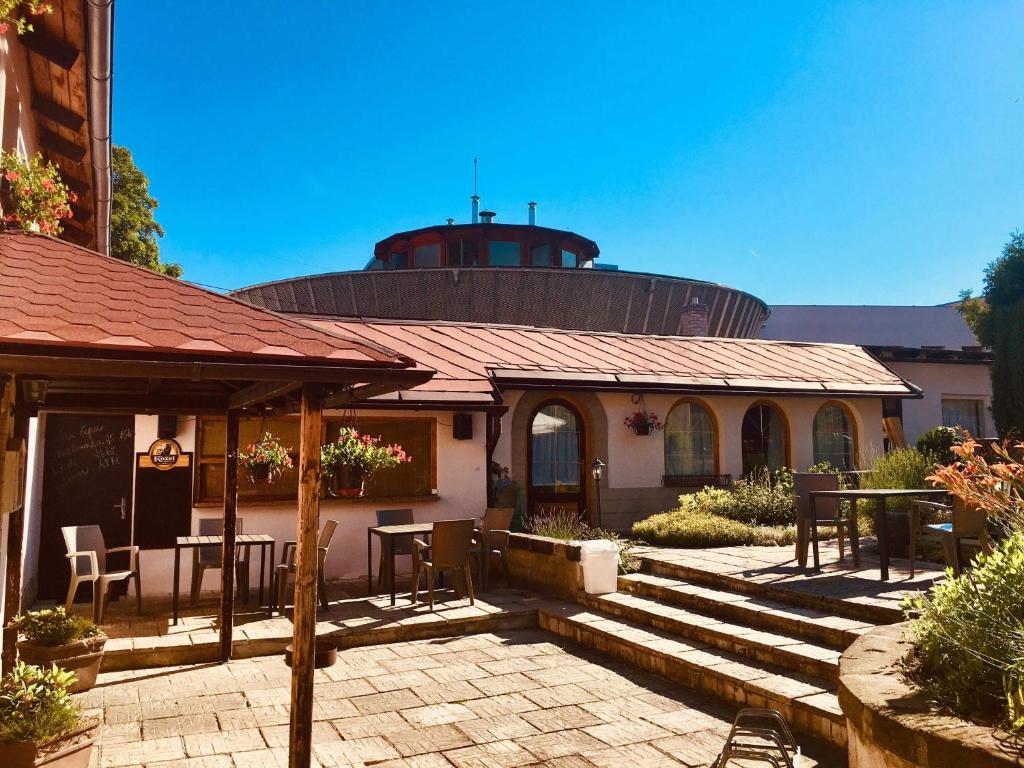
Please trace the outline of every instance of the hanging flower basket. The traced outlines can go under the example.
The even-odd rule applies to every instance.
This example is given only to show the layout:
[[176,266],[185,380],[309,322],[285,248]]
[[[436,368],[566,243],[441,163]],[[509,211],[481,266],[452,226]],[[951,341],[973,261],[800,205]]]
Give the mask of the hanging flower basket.
[[280,475],[283,471],[292,469],[293,463],[288,451],[271,433],[265,432],[258,442],[248,445],[245,451],[239,453],[239,461],[246,472],[250,483],[272,484]]
[[13,152],[0,152],[0,195],[5,213],[3,220],[5,228],[21,229],[49,235],[60,235],[63,229],[62,222],[72,218],[71,204],[77,201],[77,197],[62,180],[58,168],[47,161],[38,153],[27,160]]
[[389,469],[412,460],[399,444],[382,445],[380,438],[358,433],[354,428],[341,428],[337,441],[326,444],[321,448],[321,468],[326,493],[332,497],[357,498],[364,496],[366,486],[376,472]]
[[637,435],[642,436],[650,435],[652,431],[662,430],[663,426],[655,413],[642,410],[635,412],[624,419],[624,425]]

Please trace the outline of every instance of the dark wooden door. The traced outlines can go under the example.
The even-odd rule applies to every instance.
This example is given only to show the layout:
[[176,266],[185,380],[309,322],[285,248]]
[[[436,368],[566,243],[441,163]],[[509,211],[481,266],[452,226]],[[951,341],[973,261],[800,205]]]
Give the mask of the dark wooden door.
[[[68,588],[70,571],[61,530],[62,526],[100,524],[108,548],[130,544],[132,532],[132,491],[134,448],[134,417],[69,414],[47,414],[45,427],[43,468],[42,507],[38,572],[39,598],[63,601]],[[127,567],[127,555],[115,555],[108,562],[108,569]],[[79,600],[92,598],[88,587],[79,587]]]
[[584,468],[585,442],[583,420],[572,405],[562,399],[544,402],[533,414],[530,421],[528,438],[528,498],[530,515],[559,511],[572,512],[582,517],[585,511],[586,497]]

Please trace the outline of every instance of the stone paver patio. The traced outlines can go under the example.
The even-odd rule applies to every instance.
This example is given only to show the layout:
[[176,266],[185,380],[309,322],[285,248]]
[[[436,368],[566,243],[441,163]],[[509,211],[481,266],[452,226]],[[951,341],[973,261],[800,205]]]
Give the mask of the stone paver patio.
[[[582,768],[597,766],[709,766],[720,749],[735,711],[683,690],[672,683],[571,646],[538,629],[406,642],[341,650],[336,666],[316,672],[314,763],[323,766],[380,766],[384,768],[479,768],[547,765]],[[104,767],[181,765],[207,768],[287,765],[290,672],[279,655],[214,664],[103,673],[96,688],[75,698],[103,723],[93,764]],[[809,744],[804,751],[824,766],[844,766],[846,758],[826,748]]]

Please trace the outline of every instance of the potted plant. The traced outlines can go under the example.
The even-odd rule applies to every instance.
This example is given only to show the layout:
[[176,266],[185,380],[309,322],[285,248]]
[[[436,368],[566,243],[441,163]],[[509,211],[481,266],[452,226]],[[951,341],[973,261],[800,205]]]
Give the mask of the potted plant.
[[5,225],[49,235],[59,235],[63,230],[62,221],[72,218],[71,202],[77,202],[77,196],[71,192],[61,178],[58,168],[46,160],[38,153],[28,160],[13,152],[0,152],[0,189],[2,193]]
[[35,0],[29,0],[25,2],[21,0],[0,0],[0,34],[6,33],[10,27],[14,27],[17,34],[22,35],[34,31],[34,27],[24,13],[26,9],[29,16],[40,16],[52,14],[54,10],[52,4]]
[[272,483],[278,478],[283,471],[292,469],[293,464],[289,451],[269,432],[265,432],[257,442],[248,445],[245,451],[239,452],[239,460],[248,475],[250,482],[255,483],[259,482]]
[[83,617],[67,613],[62,605],[52,609],[32,611],[16,616],[12,623],[21,637],[17,643],[20,658],[27,663],[40,666],[48,666],[55,663],[63,669],[73,672],[76,678],[69,690],[73,693],[87,690],[94,686],[101,663],[107,636],[99,630],[93,622]]
[[398,444],[383,444],[379,438],[359,433],[356,429],[347,427],[340,430],[338,439],[334,442],[323,445],[321,449],[321,467],[326,492],[331,496],[353,498],[363,497],[367,483],[377,471],[394,467],[413,460]]
[[19,661],[0,681],[0,764],[6,768],[33,768],[40,765],[49,768],[87,768],[98,731],[98,722],[91,718],[83,718],[68,689],[75,683],[75,675],[54,665],[44,668]]
[[624,424],[637,435],[645,436],[656,430],[661,430],[663,426],[655,413],[644,410],[639,410],[624,419]]

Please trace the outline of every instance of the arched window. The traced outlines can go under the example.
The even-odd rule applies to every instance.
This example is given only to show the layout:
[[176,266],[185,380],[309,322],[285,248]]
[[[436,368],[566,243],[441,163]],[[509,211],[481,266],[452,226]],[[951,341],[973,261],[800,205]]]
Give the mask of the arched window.
[[818,410],[813,423],[813,454],[815,463],[828,462],[837,468],[846,471],[855,470],[855,437],[851,418],[845,408],[837,403],[827,403]]
[[741,431],[743,473],[746,475],[758,468],[766,468],[773,471],[785,466],[788,453],[786,424],[780,411],[772,405],[764,403],[751,406],[744,416]]
[[530,479],[531,487],[555,494],[579,494],[582,489],[581,427],[576,413],[567,405],[555,402],[545,405],[536,412],[531,423]]
[[665,464],[665,475],[670,476],[707,476],[716,474],[716,433],[714,421],[706,407],[696,401],[681,401],[672,408],[668,415],[664,428]]

